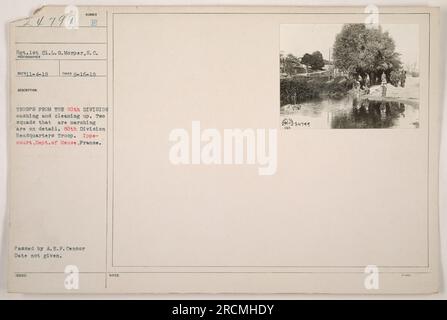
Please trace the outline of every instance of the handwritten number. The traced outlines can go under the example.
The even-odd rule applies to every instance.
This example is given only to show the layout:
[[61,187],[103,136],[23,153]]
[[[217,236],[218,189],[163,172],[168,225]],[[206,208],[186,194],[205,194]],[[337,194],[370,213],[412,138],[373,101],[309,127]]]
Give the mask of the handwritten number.
[[62,16],[60,16],[59,19],[59,24],[61,27],[64,22],[66,17],[65,15],[64,15]]
[[41,26],[42,22],[43,22],[44,16],[40,17],[37,21],[37,26]]
[[22,25],[25,26],[30,26],[30,22],[31,18],[26,18],[26,20],[24,24]]

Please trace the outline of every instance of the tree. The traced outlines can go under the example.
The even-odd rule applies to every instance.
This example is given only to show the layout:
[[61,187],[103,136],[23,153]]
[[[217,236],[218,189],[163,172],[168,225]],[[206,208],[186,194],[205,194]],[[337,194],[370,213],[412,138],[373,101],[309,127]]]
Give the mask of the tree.
[[395,52],[395,45],[394,41],[387,32],[383,32],[381,28],[367,28],[365,24],[347,24],[343,26],[342,30],[336,37],[333,50],[334,63],[335,67],[342,71],[346,72],[353,76],[362,76],[369,75],[372,83],[376,83],[380,81],[380,76],[384,71],[389,80],[390,75],[393,70],[399,70],[402,65],[398,53]]
[[306,72],[307,70],[312,63],[313,59],[311,55],[307,53],[301,58],[301,63],[306,66]]
[[322,70],[325,64],[324,61],[322,53],[320,51],[316,51],[312,53],[311,58],[312,56],[311,64],[311,68],[314,70]]
[[311,67],[313,71],[314,70],[322,70],[325,64],[324,61],[323,57],[320,51],[316,51],[311,54],[307,53],[303,55],[301,59],[301,63],[305,65],[307,69],[308,68]]

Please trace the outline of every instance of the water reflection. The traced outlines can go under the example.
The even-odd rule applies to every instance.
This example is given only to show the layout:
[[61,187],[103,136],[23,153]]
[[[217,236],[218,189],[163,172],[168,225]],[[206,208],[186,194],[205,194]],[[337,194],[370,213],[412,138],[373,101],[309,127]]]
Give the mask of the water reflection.
[[[405,118],[406,107],[404,103],[389,101],[371,101],[367,99],[360,101],[358,99],[354,99],[352,108],[350,112],[335,114],[332,119],[331,124],[331,128],[390,128],[396,126],[396,121],[401,118]],[[413,124],[417,126],[418,122]]]
[[298,127],[300,123],[310,123],[310,128],[415,128],[419,127],[419,111],[417,106],[395,101],[361,99],[346,97],[347,98],[337,100],[333,99],[327,99],[307,102],[302,104],[297,107],[281,108],[281,122],[287,124],[288,129],[295,126]]

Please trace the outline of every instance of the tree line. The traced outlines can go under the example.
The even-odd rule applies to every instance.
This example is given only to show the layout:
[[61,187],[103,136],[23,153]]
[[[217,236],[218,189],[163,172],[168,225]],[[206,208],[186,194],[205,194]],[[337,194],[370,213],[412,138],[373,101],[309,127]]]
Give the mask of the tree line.
[[[395,51],[395,43],[388,32],[384,32],[381,27],[374,28],[363,24],[345,24],[340,33],[336,35],[335,41],[333,47],[333,64],[336,69],[350,78],[366,77],[368,75],[372,84],[380,83],[382,74],[384,72],[389,83],[393,83],[403,69],[402,63],[400,59],[400,54]],[[323,70],[325,65],[330,62],[324,60],[320,51],[316,51],[312,53],[305,53],[301,58],[289,53],[288,55],[280,54],[281,72],[291,75],[313,71]]]
[[281,71],[290,75],[301,73],[305,73],[311,71],[316,71],[323,70],[325,63],[322,53],[320,51],[316,51],[310,54],[306,53],[301,57],[299,58],[294,55],[290,53],[284,56],[282,53],[280,55]]

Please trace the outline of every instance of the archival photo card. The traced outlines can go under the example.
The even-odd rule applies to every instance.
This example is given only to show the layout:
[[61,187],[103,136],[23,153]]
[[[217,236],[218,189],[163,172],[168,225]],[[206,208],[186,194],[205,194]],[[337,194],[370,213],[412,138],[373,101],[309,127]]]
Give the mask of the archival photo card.
[[434,293],[439,289],[438,174],[440,114],[439,103],[439,10],[435,8],[381,7],[366,13],[364,7],[209,7],[45,6],[31,16],[10,23],[10,94],[8,202],[9,250],[8,289],[14,293],[310,293],[355,294]]

